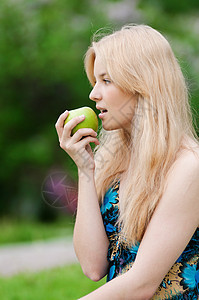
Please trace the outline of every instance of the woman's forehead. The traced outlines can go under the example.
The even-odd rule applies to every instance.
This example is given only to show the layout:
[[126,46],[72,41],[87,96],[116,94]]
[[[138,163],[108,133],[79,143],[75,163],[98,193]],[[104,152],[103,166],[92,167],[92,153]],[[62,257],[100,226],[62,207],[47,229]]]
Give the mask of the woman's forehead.
[[104,64],[102,59],[98,56],[96,56],[94,63],[94,68],[93,73],[94,77],[102,77],[106,75],[108,75],[108,74],[105,64]]

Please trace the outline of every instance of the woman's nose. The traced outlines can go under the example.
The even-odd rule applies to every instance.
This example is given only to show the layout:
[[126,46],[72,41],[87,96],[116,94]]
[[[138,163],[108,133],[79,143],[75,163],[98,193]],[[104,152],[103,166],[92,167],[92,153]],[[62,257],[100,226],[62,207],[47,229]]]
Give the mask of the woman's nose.
[[100,94],[99,90],[96,89],[96,86],[94,87],[93,88],[89,95],[89,98],[94,101],[97,101],[102,99],[101,92]]

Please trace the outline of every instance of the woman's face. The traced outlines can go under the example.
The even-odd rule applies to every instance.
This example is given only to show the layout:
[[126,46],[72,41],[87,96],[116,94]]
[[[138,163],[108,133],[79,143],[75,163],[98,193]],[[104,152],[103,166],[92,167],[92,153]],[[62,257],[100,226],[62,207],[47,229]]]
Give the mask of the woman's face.
[[94,64],[94,75],[96,82],[89,96],[90,99],[96,102],[96,108],[100,110],[106,110],[106,112],[100,112],[99,117],[102,121],[102,125],[105,130],[111,130],[122,129],[120,128],[126,129],[130,134],[131,130],[131,124],[134,113],[134,109],[137,99],[137,95],[128,94],[123,91],[117,86],[112,82],[107,72],[105,67],[102,62],[97,55]]

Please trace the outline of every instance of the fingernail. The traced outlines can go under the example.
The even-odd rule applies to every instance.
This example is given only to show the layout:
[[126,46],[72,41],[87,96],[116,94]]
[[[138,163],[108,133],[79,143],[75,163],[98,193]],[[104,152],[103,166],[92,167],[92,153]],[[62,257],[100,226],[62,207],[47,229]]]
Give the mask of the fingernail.
[[84,118],[85,116],[86,115],[81,115],[80,118]]

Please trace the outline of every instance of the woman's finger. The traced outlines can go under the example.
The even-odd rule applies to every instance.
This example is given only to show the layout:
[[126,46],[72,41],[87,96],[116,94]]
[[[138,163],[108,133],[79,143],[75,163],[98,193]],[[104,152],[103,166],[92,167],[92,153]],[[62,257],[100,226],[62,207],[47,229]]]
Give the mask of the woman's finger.
[[67,109],[65,112],[60,115],[55,125],[59,138],[59,140],[61,139],[64,127],[64,124],[65,120],[67,117],[69,113],[69,112]]
[[84,137],[85,138],[87,136],[91,136],[96,137],[97,135],[97,133],[91,128],[81,128],[72,136],[72,140],[74,144],[75,143],[79,141]]
[[90,136],[88,136],[78,142],[78,147],[81,148],[86,148],[87,145],[90,145],[88,144],[92,142],[95,143],[97,145],[99,145],[100,144],[97,138]]
[[81,116],[79,116],[75,117],[69,121],[69,122],[65,124],[63,129],[62,140],[63,140],[67,139],[71,137],[71,132],[74,127],[85,119],[85,116],[83,115]]
[[93,157],[93,152],[91,147],[90,144],[87,144],[86,147],[86,149],[91,156]]

